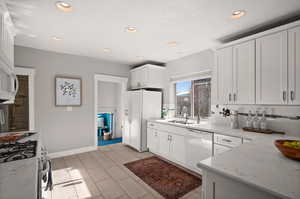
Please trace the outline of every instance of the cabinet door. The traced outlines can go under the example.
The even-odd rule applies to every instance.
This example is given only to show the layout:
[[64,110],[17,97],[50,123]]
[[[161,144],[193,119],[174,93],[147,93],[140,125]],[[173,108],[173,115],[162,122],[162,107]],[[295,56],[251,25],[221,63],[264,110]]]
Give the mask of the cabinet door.
[[289,74],[288,73],[289,85],[289,104],[298,105],[300,105],[300,27],[298,27],[293,29],[289,30],[289,37],[288,35],[289,41],[289,46],[288,44],[289,50],[288,49],[289,54],[289,64],[288,68]]
[[157,153],[158,151],[158,134],[156,130],[155,129],[147,128],[147,146],[150,151],[154,153]]
[[219,86],[219,79],[220,81],[219,75],[219,71],[218,56],[215,56],[215,64],[213,66],[212,72],[211,89],[211,103],[212,105],[216,105],[221,103],[219,93],[220,95]]
[[255,104],[255,41],[253,40],[234,46],[233,49],[234,53],[233,58],[233,81],[234,79],[233,88],[233,99],[234,103],[239,104]]
[[137,83],[139,88],[142,88],[147,87],[148,81],[148,67],[143,67],[137,70],[137,80],[138,78]]
[[131,87],[132,88],[137,88],[137,72],[138,71],[134,70],[130,72],[130,79],[131,85],[130,83]]
[[184,136],[177,135],[173,134],[170,134],[170,141],[171,139],[170,146],[170,155],[171,159],[173,159],[178,162],[185,164],[186,156],[185,141]]
[[159,148],[158,150],[160,155],[164,157],[168,158],[170,149],[170,145],[169,134],[165,132],[161,131],[158,131]]
[[219,74],[219,82],[218,80],[219,86],[219,93],[220,103],[223,104],[229,104],[233,103],[232,89],[233,87],[233,48],[231,47],[230,47],[218,50],[217,55],[217,59]]
[[256,104],[287,104],[287,31],[280,32],[260,38],[256,40]]

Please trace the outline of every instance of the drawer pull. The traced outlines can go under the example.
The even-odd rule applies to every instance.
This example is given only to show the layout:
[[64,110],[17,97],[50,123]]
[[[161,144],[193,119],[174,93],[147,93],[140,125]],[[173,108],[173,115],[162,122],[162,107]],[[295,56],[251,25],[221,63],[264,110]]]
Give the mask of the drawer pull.
[[222,141],[227,142],[232,142],[232,140],[226,139],[222,139]]

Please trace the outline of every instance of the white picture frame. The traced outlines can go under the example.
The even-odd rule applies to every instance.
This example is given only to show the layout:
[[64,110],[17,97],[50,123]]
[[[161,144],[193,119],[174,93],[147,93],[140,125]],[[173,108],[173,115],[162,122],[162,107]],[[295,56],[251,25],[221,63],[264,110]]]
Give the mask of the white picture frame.
[[60,76],[56,76],[55,79],[55,105],[58,106],[81,106],[82,104],[82,82],[81,78],[72,77]]

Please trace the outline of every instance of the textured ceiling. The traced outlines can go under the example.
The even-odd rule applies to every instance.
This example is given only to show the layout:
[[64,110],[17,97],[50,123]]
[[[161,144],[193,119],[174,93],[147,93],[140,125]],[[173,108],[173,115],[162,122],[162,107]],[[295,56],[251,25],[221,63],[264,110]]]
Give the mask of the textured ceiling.
[[[167,62],[218,45],[220,39],[248,30],[258,25],[285,18],[300,13],[300,0],[64,0],[72,4],[74,11],[67,13],[62,12],[56,8],[54,0],[6,0],[7,5],[17,29],[16,45],[78,55],[87,56],[128,64],[134,64],[148,60]],[[234,10],[247,10],[246,16],[234,20],[229,17]],[[137,27],[137,32],[129,33],[124,30],[129,26]],[[55,41],[50,38],[54,36],[61,37],[62,41]],[[168,42],[177,41],[178,46],[169,46]],[[112,50],[108,53],[103,51],[104,47]]]

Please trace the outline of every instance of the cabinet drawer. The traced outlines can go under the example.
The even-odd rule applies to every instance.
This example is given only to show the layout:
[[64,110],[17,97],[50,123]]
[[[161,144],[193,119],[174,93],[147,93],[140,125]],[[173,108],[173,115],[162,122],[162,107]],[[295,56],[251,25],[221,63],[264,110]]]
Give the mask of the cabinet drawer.
[[236,147],[242,144],[242,138],[240,138],[228,136],[217,134],[215,134],[214,137],[214,142],[218,144],[220,144],[226,146],[232,147]]

